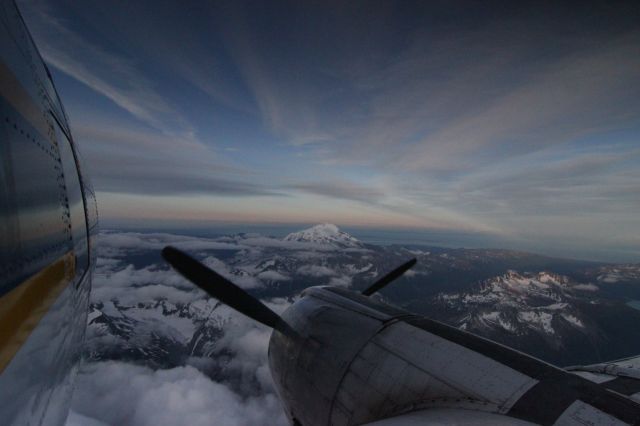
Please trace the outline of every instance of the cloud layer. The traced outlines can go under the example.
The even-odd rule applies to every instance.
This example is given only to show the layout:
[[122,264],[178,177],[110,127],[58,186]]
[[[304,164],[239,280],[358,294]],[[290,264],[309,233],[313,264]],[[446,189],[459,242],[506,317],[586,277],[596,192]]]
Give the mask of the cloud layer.
[[235,426],[246,425],[286,424],[280,404],[273,393],[262,397],[243,399],[224,385],[214,382],[193,367],[189,366],[154,371],[147,368],[118,362],[106,362],[87,365],[80,375],[78,385],[83,391],[74,393],[74,407],[77,413],[113,425],[174,425],[178,424]]
[[[287,424],[280,402],[275,394],[267,360],[267,348],[271,331],[210,298],[165,266],[157,255],[162,246],[169,244],[206,256],[203,261],[246,288],[263,286],[262,280],[279,280],[285,277],[255,277],[248,273],[241,273],[209,254],[231,250],[253,250],[249,245],[242,245],[228,237],[212,239],[167,234],[101,233],[99,241],[100,253],[93,281],[92,304],[87,335],[89,360],[80,370],[67,426],[208,424],[258,426]],[[182,360],[181,365],[171,368],[158,368],[153,353],[157,349],[170,364],[173,345],[187,346],[201,339],[193,337],[208,323],[222,334],[202,338],[203,349]],[[104,359],[105,354],[114,354],[116,359],[133,350],[142,350],[146,354],[136,363]],[[282,312],[290,303],[284,300],[274,299],[264,302],[276,312]]]

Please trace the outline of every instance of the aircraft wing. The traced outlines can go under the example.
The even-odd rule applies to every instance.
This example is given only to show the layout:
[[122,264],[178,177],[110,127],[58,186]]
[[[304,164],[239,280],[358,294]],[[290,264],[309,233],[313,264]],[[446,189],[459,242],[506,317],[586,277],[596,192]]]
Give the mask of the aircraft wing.
[[574,366],[565,368],[569,371],[593,382],[598,383],[615,392],[625,395],[640,403],[640,355],[632,357],[603,363],[581,366]]
[[498,414],[462,409],[451,409],[443,408],[441,409],[432,409],[417,411],[364,424],[363,426],[423,426],[427,425],[432,426],[494,426],[530,426],[535,424],[526,421]]

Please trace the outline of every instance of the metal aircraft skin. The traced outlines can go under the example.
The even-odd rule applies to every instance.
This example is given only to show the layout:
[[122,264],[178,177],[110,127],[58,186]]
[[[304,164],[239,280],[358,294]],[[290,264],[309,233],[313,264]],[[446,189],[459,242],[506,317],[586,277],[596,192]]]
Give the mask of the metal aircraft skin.
[[0,425],[14,425],[64,424],[67,418],[75,373],[85,333],[92,271],[95,259],[94,238],[97,232],[97,212],[93,191],[82,169],[66,116],[48,71],[13,1],[0,0]]
[[[502,425],[640,425],[640,357],[592,366],[561,369],[488,340],[376,301],[370,296],[407,270],[415,262],[409,261],[370,286],[362,294],[338,287],[315,287],[305,290],[299,299],[280,316],[229,281],[177,249],[165,248],[163,255],[171,265],[205,291],[244,314],[273,328],[268,352],[271,373],[288,418],[293,425]],[[65,114],[47,70],[13,1],[0,0],[0,151],[0,422],[9,425],[63,425],[66,419],[86,325],[91,279],[96,254],[94,247],[97,224],[95,196],[81,165]]]
[[361,293],[333,286],[312,287],[303,291],[299,299],[280,316],[225,278],[176,248],[166,246],[162,255],[176,270],[211,295],[247,316],[274,329],[269,342],[269,365],[276,389],[291,424],[308,426],[393,425],[640,425],[640,357],[599,365],[562,369],[502,345],[444,324],[374,300],[370,296],[409,269],[416,261],[411,260],[383,277]]

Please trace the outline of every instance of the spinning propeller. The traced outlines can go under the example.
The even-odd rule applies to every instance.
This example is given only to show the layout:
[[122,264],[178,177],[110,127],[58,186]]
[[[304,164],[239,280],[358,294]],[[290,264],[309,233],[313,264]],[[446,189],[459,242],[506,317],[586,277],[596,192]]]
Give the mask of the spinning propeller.
[[[238,286],[184,252],[172,246],[167,246],[162,251],[163,258],[176,270],[187,279],[203,290],[208,294],[248,317],[271,328],[277,330],[286,335],[292,336],[296,334],[282,318],[257,299]],[[370,296],[403,274],[417,262],[415,258],[398,267],[381,278],[361,293],[366,296]]]

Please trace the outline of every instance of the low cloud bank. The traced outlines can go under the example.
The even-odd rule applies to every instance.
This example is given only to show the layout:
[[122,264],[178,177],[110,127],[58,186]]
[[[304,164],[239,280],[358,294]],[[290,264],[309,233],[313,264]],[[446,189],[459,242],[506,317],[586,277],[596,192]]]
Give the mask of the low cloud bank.
[[145,367],[119,362],[110,361],[85,365],[78,377],[77,390],[74,394],[72,411],[66,426],[117,425],[156,426],[184,424],[194,426],[204,425],[237,426],[287,425],[279,400],[272,392],[255,397],[244,398],[223,384],[213,381],[192,366],[185,366],[167,370],[153,370]]
[[[94,307],[89,320],[105,315],[110,321],[90,324],[87,333],[90,355],[87,362],[81,366],[66,426],[152,426],[175,425],[259,426],[288,424],[280,402],[276,395],[268,365],[267,350],[271,330],[208,298],[204,293],[162,264],[159,256],[148,256],[168,244],[204,255],[203,262],[246,288],[261,287],[264,279],[285,280],[289,278],[274,271],[267,271],[259,278],[231,266],[209,254],[208,250],[247,249],[243,245],[228,238],[224,241],[177,235],[106,232],[100,235],[100,257],[97,262],[91,299]],[[222,335],[206,341],[198,356],[187,356],[179,367],[154,369],[144,359],[130,362],[118,359],[117,352],[133,348],[151,349],[152,337],[162,336],[178,343],[188,342],[203,323],[212,322],[221,325]],[[282,312],[290,303],[282,298],[264,302],[276,312]],[[134,326],[132,334],[115,334],[110,327],[122,326]],[[104,350],[115,351],[117,358],[95,358],[96,354],[104,354]],[[185,316],[167,313],[162,310],[182,311]]]

